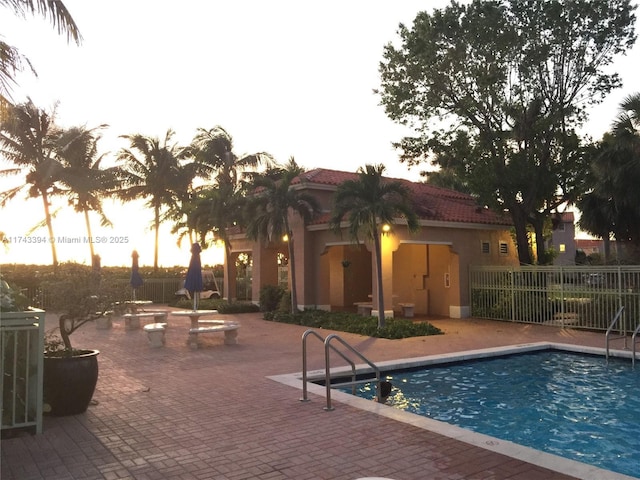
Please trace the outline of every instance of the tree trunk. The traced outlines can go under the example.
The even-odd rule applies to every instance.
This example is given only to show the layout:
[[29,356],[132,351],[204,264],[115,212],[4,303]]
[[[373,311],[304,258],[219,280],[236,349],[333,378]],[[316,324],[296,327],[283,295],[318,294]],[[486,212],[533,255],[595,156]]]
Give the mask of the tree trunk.
[[45,221],[47,226],[49,237],[49,242],[51,247],[52,257],[52,264],[55,272],[58,266],[57,252],[55,243],[55,239],[52,226],[52,221],[49,209],[48,195],[46,190],[41,190],[41,196],[42,196],[45,214]]
[[611,260],[611,246],[609,233],[608,233],[602,237],[604,245],[604,261],[605,265],[609,265]]
[[296,279],[295,260],[294,255],[293,232],[288,232],[288,244],[289,262],[289,266],[291,282],[291,313],[295,314],[298,310]]
[[94,251],[93,240],[90,222],[89,213],[87,209],[84,209],[84,214],[86,227],[88,236],[88,240],[90,251],[90,257],[93,265],[95,253]]
[[384,328],[385,324],[384,301],[382,272],[381,249],[380,233],[378,233],[376,228],[376,232],[374,235],[374,251],[376,270],[377,293],[378,301],[378,328]]
[[519,261],[521,265],[531,265],[532,261],[529,248],[527,229],[527,219],[525,215],[520,212],[517,206],[507,205],[513,222],[516,235],[516,241]]
[[154,223],[155,221],[155,230],[154,253],[154,272],[158,272],[158,262],[159,240],[159,232],[160,218],[159,205],[154,207],[155,218]]
[[222,298],[231,303],[233,297],[232,297],[230,293],[231,288],[231,267],[230,263],[231,255],[231,246],[226,239],[224,242],[224,249],[225,253],[223,275],[224,273],[223,284],[223,290],[224,290]]
[[544,236],[544,218],[536,217],[533,221],[536,240],[536,256],[537,254],[536,263],[539,265],[544,265],[549,264],[546,253],[546,248]]

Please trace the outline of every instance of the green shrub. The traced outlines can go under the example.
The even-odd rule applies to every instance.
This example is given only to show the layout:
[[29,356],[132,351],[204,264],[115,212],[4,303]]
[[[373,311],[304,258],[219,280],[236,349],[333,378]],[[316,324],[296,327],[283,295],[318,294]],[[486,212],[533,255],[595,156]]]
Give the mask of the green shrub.
[[266,285],[261,288],[259,300],[260,304],[260,310],[264,312],[271,312],[277,310],[280,302],[282,298],[286,292],[282,287],[274,285]]
[[[214,310],[218,309],[218,305],[224,301],[221,299],[200,299],[197,304],[197,308],[200,310]],[[172,306],[176,306],[178,308],[189,309],[193,309],[193,299],[188,299],[183,298],[176,301]]]
[[374,317],[364,317],[355,313],[341,312],[329,312],[321,310],[308,310],[294,314],[281,312],[269,312],[264,315],[264,319],[284,323],[295,324],[312,328],[334,330],[364,335],[372,337],[393,339],[442,334],[441,330],[426,322],[413,322],[409,320],[390,318],[386,319],[384,328],[378,329],[378,319]]
[[260,307],[250,302],[229,302],[223,301],[218,304],[218,312],[222,314],[249,313],[256,312],[260,311]]
[[[258,306],[250,302],[231,302],[221,299],[204,299],[199,301],[197,306],[199,310],[216,310],[222,314],[247,313],[257,312],[260,311]],[[182,308],[186,310],[191,310],[193,307],[193,300],[181,299],[174,305],[178,308]]]

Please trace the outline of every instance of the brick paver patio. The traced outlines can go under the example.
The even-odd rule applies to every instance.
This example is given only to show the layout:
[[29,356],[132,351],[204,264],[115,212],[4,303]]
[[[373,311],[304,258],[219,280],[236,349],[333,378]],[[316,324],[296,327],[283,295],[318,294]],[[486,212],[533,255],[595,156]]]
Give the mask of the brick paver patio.
[[[301,391],[274,381],[266,377],[301,371],[301,336],[306,328],[263,321],[261,314],[225,316],[241,322],[238,345],[223,345],[223,334],[202,336],[200,350],[190,350],[187,344],[188,319],[170,318],[165,348],[151,349],[142,330],[125,331],[122,321],[115,321],[112,330],[97,330],[89,324],[74,334],[75,346],[100,348],[100,376],[94,400],[86,414],[70,417],[46,417],[42,435],[23,434],[1,441],[1,476],[3,480],[70,479],[263,479],[353,479],[370,476],[398,479],[561,479],[570,477],[334,401],[335,411],[323,411],[324,398],[311,393],[309,403],[300,402]],[[604,334],[547,327],[476,320],[443,320],[431,322],[446,331],[446,335],[398,340],[375,339],[343,333],[339,334],[374,362],[495,346],[544,341],[552,341],[603,347]],[[325,367],[320,342],[310,342],[310,370]],[[55,325],[55,318],[50,314],[47,321]]]

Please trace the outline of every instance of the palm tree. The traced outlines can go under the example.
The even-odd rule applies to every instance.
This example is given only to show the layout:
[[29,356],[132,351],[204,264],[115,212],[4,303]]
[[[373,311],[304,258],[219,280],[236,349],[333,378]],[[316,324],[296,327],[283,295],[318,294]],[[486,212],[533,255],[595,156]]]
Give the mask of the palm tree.
[[613,200],[616,209],[615,228],[614,233],[617,240],[625,245],[629,257],[635,262],[640,261],[640,195],[637,188],[640,177],[640,92],[627,96],[621,103],[618,116],[611,127],[613,141],[603,156],[602,167],[607,172],[604,176],[610,189],[610,196]]
[[606,249],[608,236],[613,233],[617,241],[630,249],[629,253],[636,260],[640,259],[640,194],[638,194],[637,185],[640,180],[640,94],[635,94],[626,98],[620,105],[620,112],[613,124],[610,133],[605,134],[591,167],[593,189],[579,200],[578,207],[582,213],[579,223],[581,227],[593,235],[600,236],[604,239]]
[[[102,197],[118,186],[118,167],[113,167],[102,170],[101,165],[104,155],[98,155],[97,143],[101,137],[98,132],[107,125],[102,125],[92,129],[86,129],[82,127],[74,127],[60,133],[56,143],[56,149],[57,157],[62,165],[61,178],[61,184],[67,187],[66,192],[69,198],[69,204],[74,207],[75,211],[84,215],[88,238],[93,239],[89,214],[90,211],[96,212],[100,217],[102,226],[112,226],[111,222],[106,216],[102,207]],[[89,241],[91,260],[95,261],[95,254],[93,242]]]
[[288,163],[279,169],[279,174],[275,180],[272,169],[265,174],[254,174],[252,184],[256,195],[248,197],[245,218],[249,219],[246,228],[246,236],[253,240],[261,239],[269,242],[282,239],[286,234],[287,240],[291,285],[291,303],[292,313],[296,313],[298,304],[297,297],[294,239],[294,233],[290,225],[290,213],[298,214],[306,225],[320,210],[318,202],[315,197],[292,186],[293,180],[304,172],[303,168],[298,165],[292,156]]
[[605,263],[608,264],[610,260],[610,242],[611,234],[615,228],[614,224],[615,208],[611,199],[603,198],[594,191],[592,191],[579,198],[576,204],[577,208],[582,212],[578,224],[581,229],[590,234],[603,239]]
[[214,179],[213,187],[207,188],[194,198],[195,205],[189,207],[190,211],[187,216],[196,217],[187,220],[187,225],[199,225],[201,236],[205,237],[207,232],[212,232],[216,238],[224,243],[225,257],[225,275],[228,279],[231,251],[232,247],[227,230],[241,221],[244,196],[242,179],[243,175],[262,165],[271,166],[274,159],[268,153],[260,152],[239,156],[233,151],[233,139],[227,131],[219,125],[208,130],[199,128],[190,146],[198,174],[203,177],[210,177]]
[[358,169],[358,180],[348,180],[339,185],[336,192],[329,225],[336,233],[342,233],[342,223],[346,218],[350,236],[357,243],[361,235],[373,242],[376,271],[378,315],[378,327],[383,328],[385,324],[382,273],[381,243],[380,239],[382,226],[394,224],[398,217],[404,218],[410,231],[416,231],[418,227],[418,219],[411,205],[410,192],[401,182],[386,180],[382,176],[385,169],[384,165],[367,165]]
[[[61,0],[0,0],[0,5],[12,9],[16,15],[23,17],[27,14],[38,14],[49,18],[59,34],[67,33],[67,41],[73,40],[79,45],[82,39],[78,28],[66,7]],[[30,70],[34,71],[28,59],[20,53],[17,48],[0,39],[0,110],[4,113],[9,104],[9,94],[11,87],[15,82],[14,75],[18,72],[23,71],[25,64]]]
[[199,174],[215,175],[215,183],[220,186],[224,185],[235,186],[239,185],[240,178],[245,171],[250,171],[263,164],[269,165],[272,161],[272,157],[268,153],[262,152],[240,156],[236,155],[233,151],[233,139],[227,131],[219,125],[207,130],[199,127],[190,147],[200,170]]
[[28,188],[28,197],[42,199],[45,216],[45,221],[48,231],[52,256],[52,264],[55,270],[58,264],[57,254],[50,210],[50,197],[62,193],[57,184],[62,167],[55,157],[55,139],[58,133],[54,124],[55,111],[50,114],[36,107],[30,99],[25,103],[9,107],[7,116],[0,124],[0,152],[6,159],[18,167],[1,172],[5,175],[17,174],[27,169],[26,183],[10,190],[0,193],[0,206],[4,207],[8,201],[12,199],[24,188]]
[[620,105],[620,112],[612,127],[612,130],[615,137],[636,149],[640,146],[640,93],[636,93],[628,96],[624,99]]
[[188,197],[191,183],[195,175],[194,165],[190,163],[185,165],[180,162],[188,153],[187,149],[169,143],[174,135],[173,130],[168,130],[162,143],[159,139],[138,134],[122,136],[130,142],[130,148],[121,149],[118,154],[118,159],[124,163],[120,168],[122,188],[116,192],[117,196],[125,201],[129,201],[140,198],[148,199],[147,206],[153,208],[154,214],[153,227],[155,231],[154,254],[154,270],[158,270],[159,229],[162,219],[161,214],[167,214],[169,209],[179,208],[182,202]]

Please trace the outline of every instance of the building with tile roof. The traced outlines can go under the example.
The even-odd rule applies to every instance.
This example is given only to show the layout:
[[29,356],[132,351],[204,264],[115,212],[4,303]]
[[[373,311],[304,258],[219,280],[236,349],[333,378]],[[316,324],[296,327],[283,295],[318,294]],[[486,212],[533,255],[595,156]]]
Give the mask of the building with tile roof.
[[[414,209],[419,218],[420,230],[416,233],[409,232],[403,219],[398,219],[390,233],[382,235],[383,290],[386,316],[398,315],[401,304],[412,304],[416,315],[431,315],[458,318],[470,316],[468,269],[470,265],[510,265],[518,263],[516,249],[510,231],[510,219],[481,206],[470,195],[426,184],[400,179],[388,179],[400,181],[410,190]],[[322,212],[307,225],[294,213],[290,219],[294,236],[299,309],[314,308],[330,310],[356,309],[354,305],[370,303],[373,315],[377,314],[375,268],[371,245],[366,242],[354,243],[344,227],[342,236],[331,231],[328,225],[334,192],[343,181],[357,179],[357,173],[318,168],[306,172],[292,182],[293,188],[304,189],[318,199]],[[228,299],[241,299],[245,291],[248,299],[258,303],[261,286],[287,283],[287,247],[284,241],[268,243],[250,241],[239,231],[231,235],[231,260],[226,268],[224,293]],[[239,268],[238,258],[251,265],[248,269]],[[240,288],[240,284],[250,283],[250,288]]]

